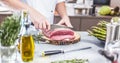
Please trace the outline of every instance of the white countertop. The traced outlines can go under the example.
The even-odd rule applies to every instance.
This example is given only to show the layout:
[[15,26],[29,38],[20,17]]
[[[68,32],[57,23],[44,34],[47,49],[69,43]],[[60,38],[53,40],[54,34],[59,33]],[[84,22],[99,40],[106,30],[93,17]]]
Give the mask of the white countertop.
[[[81,40],[80,42],[74,44],[68,45],[58,45],[44,44],[36,44],[35,47],[36,51],[35,49],[35,54],[34,61],[31,63],[51,63],[49,62],[59,60],[72,59],[76,59],[74,58],[81,59],[88,59],[89,61],[89,63],[106,63],[106,58],[98,53],[98,50],[103,49],[104,45],[105,44],[103,44],[98,40],[94,37],[90,36],[89,37],[87,32],[80,32]],[[71,52],[62,54],[58,54],[45,57],[41,57],[40,55],[42,51],[53,50],[60,50],[58,49],[63,50],[69,50],[79,48],[87,47],[89,46],[93,48],[85,50]],[[18,59],[17,57],[18,61],[17,63],[24,63],[20,60],[21,58],[19,52],[18,55]]]

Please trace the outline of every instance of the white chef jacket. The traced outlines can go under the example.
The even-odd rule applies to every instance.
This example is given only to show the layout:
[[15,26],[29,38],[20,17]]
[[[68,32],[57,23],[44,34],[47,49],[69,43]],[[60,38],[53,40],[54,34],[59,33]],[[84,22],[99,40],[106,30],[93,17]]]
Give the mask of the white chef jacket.
[[46,17],[50,24],[51,23],[52,25],[54,17],[54,13],[55,7],[57,3],[65,1],[66,0],[21,0],[31,6],[39,12]]

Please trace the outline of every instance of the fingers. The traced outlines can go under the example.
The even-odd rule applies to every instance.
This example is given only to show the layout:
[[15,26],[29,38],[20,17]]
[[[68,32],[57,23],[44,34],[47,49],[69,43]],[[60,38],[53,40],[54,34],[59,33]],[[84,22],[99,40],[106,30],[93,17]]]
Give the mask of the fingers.
[[51,27],[49,22],[46,22],[47,28],[47,30],[50,30]]
[[67,26],[73,28],[73,27],[70,23],[66,23]]
[[34,25],[36,29],[46,30],[50,30],[50,26],[49,22],[45,21],[41,21],[43,22],[36,22],[38,23],[34,22]]
[[46,22],[42,23],[42,29],[45,30],[50,30],[50,25],[48,21],[44,21]]
[[34,23],[33,23],[36,29],[39,29],[39,25]]
[[66,21],[62,20],[58,23],[56,24],[59,25],[64,25],[68,27],[72,27],[73,29],[73,27],[69,21]]
[[35,22],[33,22],[34,25],[36,29],[39,29],[39,24]]
[[42,28],[40,29],[44,29],[43,30],[47,28],[46,23],[42,23]]

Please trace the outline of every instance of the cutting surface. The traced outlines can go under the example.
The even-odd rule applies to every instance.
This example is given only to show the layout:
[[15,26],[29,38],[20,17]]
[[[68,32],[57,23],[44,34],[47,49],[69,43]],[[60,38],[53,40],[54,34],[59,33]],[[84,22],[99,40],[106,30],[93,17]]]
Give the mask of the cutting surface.
[[[106,62],[106,58],[98,53],[99,48],[100,49],[103,49],[103,46],[105,45],[101,44],[101,42],[99,40],[94,37],[90,36],[89,37],[87,32],[80,32],[81,37],[81,41],[77,43],[68,45],[59,45],[45,44],[39,43],[41,44],[36,44],[35,47],[36,48],[35,53],[35,57],[33,63],[51,63],[49,62],[59,60],[72,59],[76,59],[74,58],[81,59],[88,59],[89,61],[89,63],[109,63],[107,62]],[[42,51],[51,50],[69,50],[79,48],[87,47],[89,46],[93,47],[90,49],[78,51],[71,52],[63,54],[59,54],[45,57],[42,57],[40,56]],[[22,63],[20,59],[22,58],[20,56],[18,52],[18,59],[19,59],[17,63]]]

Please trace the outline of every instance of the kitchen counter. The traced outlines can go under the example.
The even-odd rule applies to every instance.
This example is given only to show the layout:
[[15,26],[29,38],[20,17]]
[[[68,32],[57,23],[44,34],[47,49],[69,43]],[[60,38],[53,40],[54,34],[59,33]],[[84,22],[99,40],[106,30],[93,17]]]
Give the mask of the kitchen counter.
[[[66,45],[56,45],[46,44],[40,43],[35,45],[35,57],[33,63],[51,63],[49,62],[59,60],[72,59],[76,59],[74,58],[81,59],[88,59],[89,61],[89,63],[97,63],[95,62],[100,63],[106,63],[106,58],[98,53],[98,49],[99,50],[104,48],[104,44],[99,41],[99,40],[92,36],[88,36],[88,33],[83,31],[79,32],[79,33],[81,37],[81,38],[80,42],[74,44]],[[93,48],[85,50],[71,52],[62,54],[58,54],[44,57],[41,57],[40,55],[42,51],[51,50],[69,50],[79,48],[87,47],[89,46]],[[18,59],[17,63],[22,63],[20,59],[21,59],[20,55],[18,52],[17,59]]]
[[[108,18],[108,19],[113,17],[111,16],[102,16],[98,15],[94,16],[90,15],[86,15],[76,14],[71,14],[67,16],[71,17],[75,17],[84,18]],[[61,17],[59,15],[55,15],[55,17]]]

